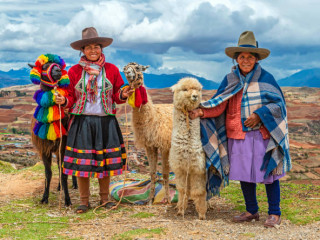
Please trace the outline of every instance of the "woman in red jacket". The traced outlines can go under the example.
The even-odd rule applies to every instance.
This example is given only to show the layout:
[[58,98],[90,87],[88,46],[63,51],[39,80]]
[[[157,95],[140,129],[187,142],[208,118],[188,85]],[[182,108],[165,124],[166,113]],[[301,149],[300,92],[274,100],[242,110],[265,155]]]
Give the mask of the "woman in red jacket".
[[82,213],[86,212],[90,206],[89,201],[90,192],[89,187],[90,183],[88,178],[93,177],[98,178],[100,189],[100,204],[105,204],[106,207],[111,207],[108,199],[110,176],[122,174],[122,170],[126,161],[126,154],[122,134],[115,116],[116,112],[115,104],[122,104],[132,94],[132,90],[128,88],[120,89],[124,83],[119,71],[115,65],[105,62],[105,57],[102,52],[102,48],[106,47],[112,43],[112,38],[99,37],[95,28],[89,27],[82,30],[82,39],[74,42],[70,44],[73,49],[79,50],[84,54],[78,63],[70,68],[68,73],[70,80],[67,97],[58,97],[57,102],[68,108],[71,115],[71,119],[69,125],[68,137],[64,160],[63,172],[68,175],[77,176],[79,188],[80,202],[77,212]]

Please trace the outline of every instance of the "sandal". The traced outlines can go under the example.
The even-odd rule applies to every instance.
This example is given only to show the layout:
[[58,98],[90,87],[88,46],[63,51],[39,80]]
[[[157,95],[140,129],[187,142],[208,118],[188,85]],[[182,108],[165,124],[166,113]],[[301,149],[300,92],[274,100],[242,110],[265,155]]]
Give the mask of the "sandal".
[[79,205],[76,210],[76,213],[80,214],[85,213],[90,209],[90,204],[87,205],[89,206],[85,205]]
[[103,207],[107,209],[109,209],[117,205],[113,202],[108,202],[102,203],[100,200],[100,205],[103,205],[100,207]]

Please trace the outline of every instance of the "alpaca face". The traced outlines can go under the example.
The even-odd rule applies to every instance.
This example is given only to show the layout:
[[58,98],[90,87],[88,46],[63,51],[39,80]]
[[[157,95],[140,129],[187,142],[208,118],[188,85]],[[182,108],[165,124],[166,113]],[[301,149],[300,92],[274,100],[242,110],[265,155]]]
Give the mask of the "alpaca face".
[[150,66],[145,66],[138,64],[134,62],[130,62],[130,63],[126,65],[123,69],[125,75],[128,81],[129,85],[133,87],[133,88],[137,88],[143,85],[143,71],[144,71]]
[[175,108],[182,110],[190,111],[198,107],[201,101],[202,97],[202,86],[197,79],[193,78],[185,77],[187,78],[182,78],[177,84],[172,87],[173,93],[174,91],[174,103]]

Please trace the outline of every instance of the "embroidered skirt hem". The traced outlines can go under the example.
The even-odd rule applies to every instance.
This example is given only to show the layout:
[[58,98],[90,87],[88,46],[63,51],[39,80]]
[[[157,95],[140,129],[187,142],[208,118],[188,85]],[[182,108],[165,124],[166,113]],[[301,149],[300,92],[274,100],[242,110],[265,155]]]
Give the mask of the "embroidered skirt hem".
[[126,152],[121,131],[119,125],[115,116],[104,116],[80,115],[75,117],[68,133],[67,144],[65,151],[63,166],[63,173],[74,176],[81,177],[89,177],[102,178],[108,176],[121,175],[126,163]]

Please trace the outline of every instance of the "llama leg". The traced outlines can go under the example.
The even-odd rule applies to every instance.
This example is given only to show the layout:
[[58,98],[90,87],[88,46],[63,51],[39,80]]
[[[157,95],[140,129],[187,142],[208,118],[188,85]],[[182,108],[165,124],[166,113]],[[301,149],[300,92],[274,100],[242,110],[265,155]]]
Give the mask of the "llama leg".
[[184,216],[184,214],[188,204],[188,194],[186,176],[186,172],[184,171],[175,171],[176,179],[176,185],[178,192],[178,204],[177,202],[178,215],[180,215]]
[[63,173],[62,172],[61,178],[62,176],[61,182],[62,180],[62,187],[64,191],[65,199],[65,206],[68,206],[72,205],[68,189],[68,175],[67,175]]
[[168,159],[169,157],[169,153],[168,151],[164,152],[166,151],[162,152],[162,169],[163,179],[163,183],[165,190],[165,203],[171,203],[171,199],[169,189],[169,163]]
[[147,153],[148,161],[150,169],[151,182],[149,198],[149,203],[150,205],[153,203],[155,195],[155,187],[156,179],[157,163],[157,159],[158,153],[157,148],[155,148],[147,147],[146,149]]
[[203,174],[199,172],[195,172],[197,173],[192,173],[192,175],[190,175],[190,184],[191,182],[190,191],[191,197],[194,202],[197,211],[199,215],[199,219],[202,220],[206,219],[207,204],[206,197],[206,188],[205,190],[206,178],[205,173]]
[[72,176],[72,188],[74,189],[78,189],[77,178],[78,177]]
[[51,168],[52,154],[47,155],[44,153],[43,152],[41,156],[45,169],[45,188],[41,202],[42,203],[48,203],[49,194],[51,178],[52,178],[52,172]]
[[[65,152],[61,153],[61,162],[60,159],[60,155],[59,150],[55,152],[55,154],[57,157],[57,161],[59,172],[59,180],[61,175],[61,182],[63,191],[64,189],[65,201],[65,206],[69,206],[71,205],[70,194],[69,196],[68,185],[68,175],[66,175],[62,172],[60,174],[60,171],[62,171],[62,163],[64,157],[64,153]],[[60,191],[60,180],[58,187]]]

